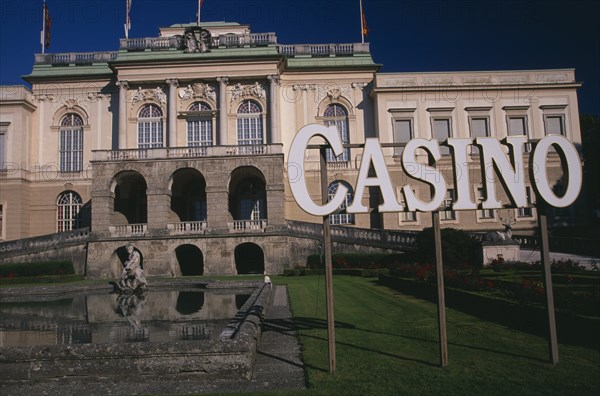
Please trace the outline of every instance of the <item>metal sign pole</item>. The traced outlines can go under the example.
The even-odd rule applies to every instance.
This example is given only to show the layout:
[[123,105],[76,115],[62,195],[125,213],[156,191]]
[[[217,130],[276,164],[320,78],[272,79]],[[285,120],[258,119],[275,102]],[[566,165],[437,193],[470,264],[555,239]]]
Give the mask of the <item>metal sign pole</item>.
[[540,233],[541,247],[541,256],[543,265],[544,279],[545,300],[548,318],[548,335],[549,359],[552,364],[557,364],[559,360],[557,337],[553,292],[551,266],[549,251],[549,244],[547,226],[546,205],[539,196],[538,199],[538,224]]
[[439,212],[434,210],[432,213],[432,221],[434,234],[436,263],[437,283],[438,305],[437,303],[438,315],[439,341],[440,357],[440,364],[442,367],[446,367],[448,363],[447,337],[446,328],[445,301],[443,265],[442,256],[442,245]]
[[[328,215],[323,216],[323,246],[325,262],[326,294],[328,341],[329,353],[329,367],[330,373],[335,373],[336,369],[335,334],[334,307],[332,269],[332,255],[331,228]],[[327,169],[326,152],[326,148],[320,147],[320,172],[322,200],[323,204],[327,204],[328,196]]]

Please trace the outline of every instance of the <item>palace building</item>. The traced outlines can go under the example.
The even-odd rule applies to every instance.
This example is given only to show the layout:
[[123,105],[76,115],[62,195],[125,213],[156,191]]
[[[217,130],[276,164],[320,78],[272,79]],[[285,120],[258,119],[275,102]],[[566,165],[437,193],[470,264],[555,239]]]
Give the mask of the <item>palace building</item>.
[[[581,144],[575,74],[573,69],[548,70],[417,73],[380,73],[366,43],[336,44],[280,44],[275,33],[253,33],[248,25],[224,22],[179,24],[159,29],[158,37],[121,39],[116,52],[36,54],[32,72],[22,78],[32,86],[0,86],[0,240],[8,241],[89,227],[86,276],[113,277],[120,272],[119,249],[132,241],[143,255],[148,275],[225,274],[256,272],[282,273],[283,269],[305,264],[305,251],[316,252],[316,243],[294,237],[290,230],[308,229],[323,220],[301,211],[289,189],[296,178],[286,160],[295,132],[310,123],[336,126],[343,142],[351,145],[339,156],[327,155],[328,193],[332,196],[340,184],[350,187],[344,205],[330,217],[331,224],[363,230],[416,231],[431,226],[431,215],[417,212],[378,213],[379,188],[370,188],[363,197],[355,197],[350,186],[355,185],[365,139],[374,136],[382,143],[404,143],[414,138],[432,139],[527,136],[525,167],[534,141],[552,133],[565,136],[577,146]],[[530,207],[517,209],[452,211],[453,190],[451,151],[445,146],[438,164],[449,187],[440,213],[442,225],[477,232],[500,229],[504,220],[513,219],[513,233],[529,233],[536,225],[535,197],[527,170],[524,175]],[[429,199],[429,185],[408,177],[400,162],[403,146],[383,148],[398,201],[403,206],[402,186],[408,184],[423,201]],[[472,146],[460,175],[470,178],[474,202],[486,199],[478,147]],[[319,150],[311,149],[305,155],[307,186],[315,202],[321,202]],[[548,175],[558,192],[563,184],[559,154],[552,152],[548,164]],[[371,208],[370,214],[349,214],[344,210],[356,198]],[[508,203],[502,184],[496,183],[499,200]],[[557,213],[568,221],[569,209]]]

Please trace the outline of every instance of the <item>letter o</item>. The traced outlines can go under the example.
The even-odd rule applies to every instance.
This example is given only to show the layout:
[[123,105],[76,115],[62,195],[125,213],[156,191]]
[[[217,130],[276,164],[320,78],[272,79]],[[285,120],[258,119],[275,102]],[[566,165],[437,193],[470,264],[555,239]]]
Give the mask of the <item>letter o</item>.
[[[572,204],[577,198],[581,189],[582,181],[582,174],[581,163],[578,152],[572,143],[563,136],[554,135],[543,137],[537,144],[533,156],[533,166],[537,171],[537,178],[531,177],[539,194],[548,204],[554,207],[566,207]],[[548,180],[547,168],[546,167],[548,151],[553,144],[559,147],[564,156],[568,175],[568,183],[565,194],[560,198],[553,192]]]

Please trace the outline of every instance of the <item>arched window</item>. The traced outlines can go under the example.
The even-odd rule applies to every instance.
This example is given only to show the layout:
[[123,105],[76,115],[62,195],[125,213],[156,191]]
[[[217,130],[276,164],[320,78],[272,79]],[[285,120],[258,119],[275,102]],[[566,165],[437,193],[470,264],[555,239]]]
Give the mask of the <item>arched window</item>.
[[[323,116],[325,126],[336,126],[341,138],[342,144],[349,144],[349,131],[348,114],[345,108],[338,104],[330,104],[325,110]],[[338,161],[349,161],[350,157],[350,148],[344,148],[343,153],[339,156],[335,157],[330,149],[327,150],[327,160],[331,162]]]
[[[344,200],[339,208],[339,211],[330,215],[330,224],[354,224],[354,214],[350,214],[346,213],[346,208],[352,203],[353,197],[353,191],[350,185],[344,182],[340,182],[349,189]],[[340,183],[339,181],[334,181],[329,185],[328,190],[328,197],[330,201],[333,198],[337,190]]]
[[75,191],[65,191],[58,196],[57,203],[57,232],[62,232],[75,229],[79,227],[79,212],[82,205],[82,199]]
[[196,114],[192,114],[187,120],[187,135],[188,147],[201,146],[212,146],[213,142],[213,126],[211,110],[210,106],[203,102],[196,102],[191,105],[188,111],[193,112],[199,112]]
[[151,104],[147,104],[140,109],[138,116],[138,148],[147,148],[162,147],[163,145],[162,111],[158,106]]
[[60,128],[60,139],[59,162],[61,172],[77,172],[83,170],[83,119],[77,114],[73,113],[69,113],[62,118]]
[[244,100],[239,106],[237,112],[237,135],[238,145],[263,145],[263,138],[262,111],[261,107],[257,102],[250,100]]

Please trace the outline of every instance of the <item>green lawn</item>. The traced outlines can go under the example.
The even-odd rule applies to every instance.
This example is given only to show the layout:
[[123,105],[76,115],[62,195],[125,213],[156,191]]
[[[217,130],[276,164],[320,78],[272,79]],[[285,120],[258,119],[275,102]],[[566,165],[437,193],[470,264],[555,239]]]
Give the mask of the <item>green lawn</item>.
[[336,329],[337,371],[333,376],[328,371],[328,351],[326,321],[324,276],[303,276],[299,277],[275,277],[275,283],[288,285],[294,317],[299,330],[308,379],[309,389],[298,394],[364,395],[419,394],[549,394],[598,395],[600,391],[600,351],[560,344],[560,363],[553,367],[549,362],[547,344],[544,338],[517,331],[453,310],[447,310],[449,364],[447,368],[440,368],[437,335],[437,312],[434,304],[401,294],[379,285],[375,279],[343,276],[334,277]]

